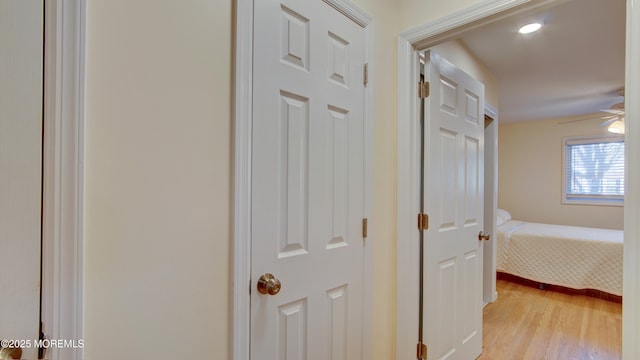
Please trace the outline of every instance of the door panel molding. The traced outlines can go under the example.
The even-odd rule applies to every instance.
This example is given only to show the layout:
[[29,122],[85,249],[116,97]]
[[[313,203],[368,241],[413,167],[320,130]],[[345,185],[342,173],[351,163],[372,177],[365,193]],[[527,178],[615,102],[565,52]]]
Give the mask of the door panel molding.
[[[43,182],[43,283],[42,318],[48,339],[59,339],[78,340],[83,339],[83,279],[84,145],[85,18],[85,0],[45,0],[45,78]],[[47,354],[48,359],[84,359],[83,350],[70,348],[64,349],[49,348]]]
[[[250,233],[251,215],[251,158],[253,76],[253,0],[236,0],[235,54],[234,123],[234,191],[233,229],[234,233],[233,258],[232,332],[233,360],[248,360],[250,345],[250,295],[251,281],[250,277],[251,253]],[[374,85],[373,78],[374,64],[373,42],[374,24],[373,18],[349,1],[341,0],[319,0],[328,4],[363,28],[366,36],[365,51],[365,60],[368,64],[369,79],[365,91],[365,107],[364,111],[365,123],[365,216],[370,219],[372,214],[373,184],[373,98]],[[366,240],[364,250],[364,310],[363,359],[371,358],[372,332],[373,255],[373,238],[370,233]]]
[[[415,216],[418,212],[418,136],[419,132],[417,90],[418,69],[417,52],[458,37],[465,32],[500,19],[539,7],[548,6],[560,3],[565,0],[489,0],[435,20],[400,34],[398,40],[397,134],[398,138],[397,221],[397,280],[396,359],[415,358],[417,315],[410,309],[417,309],[417,265],[412,255],[418,252],[417,240],[418,233],[415,222]],[[640,237],[640,162],[631,160],[631,156],[640,153],[640,104],[632,101],[626,103],[628,126],[625,136],[627,154],[631,154],[627,163],[627,174],[628,190],[625,196],[625,230],[624,287],[625,306],[623,304],[623,359],[635,359],[640,357],[640,344],[635,339],[640,331],[640,309],[634,306],[640,299]],[[640,97],[640,9],[636,0],[627,0],[626,43],[626,90],[628,99],[636,99]]]

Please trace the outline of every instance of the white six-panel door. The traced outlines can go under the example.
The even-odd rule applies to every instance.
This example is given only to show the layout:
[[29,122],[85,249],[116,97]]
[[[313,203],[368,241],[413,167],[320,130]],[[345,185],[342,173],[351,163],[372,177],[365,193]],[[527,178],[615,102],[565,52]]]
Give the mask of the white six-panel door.
[[[364,93],[363,75],[365,36],[364,29],[321,0],[288,1],[263,0],[255,2],[253,85],[251,240],[252,247],[251,276],[251,359],[361,359],[363,324],[363,253],[362,220],[364,213]],[[275,295],[261,294],[256,289],[257,280],[265,273],[272,273],[281,283],[281,291]]]
[[477,236],[483,228],[484,156],[484,86],[433,51],[425,53],[425,76],[431,87],[430,95],[425,102],[425,140],[425,212],[430,215],[429,224],[425,237],[425,305],[424,313],[425,342],[428,347],[429,359],[452,359],[467,360],[474,359],[481,353],[482,341],[482,278],[483,262],[482,245]]

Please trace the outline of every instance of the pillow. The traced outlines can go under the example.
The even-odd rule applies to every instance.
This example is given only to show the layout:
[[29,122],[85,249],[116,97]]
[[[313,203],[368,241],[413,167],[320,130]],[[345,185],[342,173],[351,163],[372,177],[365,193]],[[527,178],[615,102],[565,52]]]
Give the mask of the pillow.
[[499,209],[499,208],[496,210],[497,224],[499,226],[511,220],[511,214],[507,211],[503,209]]

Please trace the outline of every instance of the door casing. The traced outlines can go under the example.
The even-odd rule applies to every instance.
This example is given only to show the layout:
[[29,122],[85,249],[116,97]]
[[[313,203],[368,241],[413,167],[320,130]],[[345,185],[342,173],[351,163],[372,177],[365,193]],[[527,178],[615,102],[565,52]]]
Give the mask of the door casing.
[[[42,319],[48,339],[59,339],[78,340],[83,339],[83,258],[84,168],[84,108],[85,0],[45,0],[45,65],[43,171],[43,240]],[[84,358],[82,349],[65,348],[48,348],[46,357],[54,360],[61,359],[79,360]]]
[[485,127],[485,169],[484,210],[485,208],[484,227],[485,231],[492,235],[492,241],[483,241],[484,248],[483,291],[483,307],[489,303],[497,301],[496,280],[495,274],[496,268],[497,255],[496,238],[497,220],[495,212],[497,205],[497,195],[498,191],[497,187],[498,171],[498,145],[497,143],[499,118],[497,110],[489,104],[485,104],[485,114],[494,119],[489,125]]
[[[250,294],[251,236],[250,232],[251,216],[251,155],[253,76],[253,0],[236,0],[235,56],[234,123],[234,193],[233,228],[234,240],[233,263],[233,321],[232,342],[233,360],[250,360]],[[365,89],[365,215],[371,224],[373,189],[373,119],[374,63],[373,43],[374,19],[348,0],[316,0],[325,2],[364,28],[366,36],[365,51],[365,61],[368,65],[368,83]],[[371,359],[373,301],[372,300],[373,288],[373,233],[369,232],[364,248],[364,276],[363,359]]]
[[[398,181],[397,202],[398,206],[397,239],[410,239],[415,237],[415,216],[418,212],[417,164],[419,127],[416,80],[418,76],[417,52],[456,38],[465,32],[521,12],[561,3],[566,0],[491,0],[474,5],[452,14],[432,21],[400,34],[398,41],[398,116]],[[623,359],[636,359],[640,357],[640,344],[635,340],[640,332],[640,309],[634,306],[640,299],[640,243],[640,164],[635,157],[640,153],[640,103],[628,100],[625,105],[628,123],[625,136],[626,160],[626,182],[629,186],[625,189],[624,230],[625,244],[623,276]],[[418,297],[415,287],[401,284],[418,284],[418,275],[411,266],[412,256],[417,250],[417,244],[409,241],[398,241],[397,257],[397,275],[398,279],[397,302],[396,358],[413,358],[415,354],[415,334],[417,327],[413,325],[417,307],[411,302]],[[636,0],[627,0],[625,91],[628,99],[640,99],[640,3]]]

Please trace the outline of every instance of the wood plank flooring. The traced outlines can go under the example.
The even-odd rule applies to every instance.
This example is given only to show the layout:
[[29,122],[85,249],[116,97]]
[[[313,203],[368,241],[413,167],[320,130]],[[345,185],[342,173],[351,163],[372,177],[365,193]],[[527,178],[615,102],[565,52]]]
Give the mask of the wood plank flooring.
[[497,283],[498,299],[495,303],[488,304],[483,310],[483,354],[477,359],[482,360],[540,359],[559,360],[593,360],[621,359],[622,335],[622,305],[618,302],[582,295],[573,295],[555,291],[543,290],[515,282],[499,279]]

